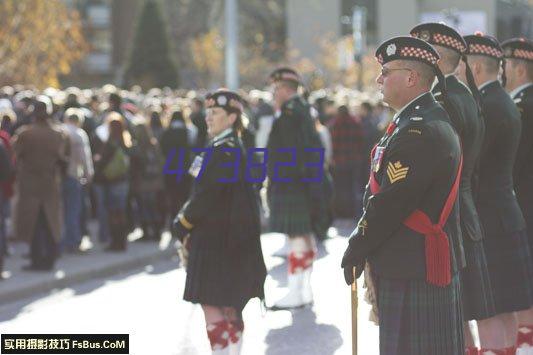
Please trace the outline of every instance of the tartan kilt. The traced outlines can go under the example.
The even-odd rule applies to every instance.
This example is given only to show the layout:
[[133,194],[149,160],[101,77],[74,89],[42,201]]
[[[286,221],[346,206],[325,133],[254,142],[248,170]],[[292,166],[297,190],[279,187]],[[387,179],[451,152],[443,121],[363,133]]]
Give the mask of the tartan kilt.
[[201,249],[192,244],[187,264],[187,270],[186,281],[183,299],[192,303],[209,305],[221,307],[233,307],[239,311],[243,309],[250,299],[256,297],[264,300],[264,291],[263,287],[266,276],[266,269],[260,248],[245,248],[236,253],[228,253],[223,250],[209,249]]
[[379,313],[379,320],[380,354],[395,355],[464,355],[463,318],[459,275],[455,275],[450,285],[446,287],[440,287],[428,284],[425,280],[412,280],[390,279],[376,277],[377,283],[377,298]]
[[300,235],[312,233],[311,216],[311,197],[306,184],[300,183],[274,183],[269,189],[270,227],[271,232],[283,233],[289,235]]
[[497,314],[506,313],[529,309],[533,304],[533,266],[526,231],[522,230],[517,232],[510,232],[503,235],[491,235],[487,232],[484,241],[485,250],[491,285]]
[[495,306],[485,252],[483,245],[483,241],[464,240],[464,246],[466,262],[466,267],[460,271],[460,276],[462,293],[464,320],[480,320],[490,318],[496,314]]

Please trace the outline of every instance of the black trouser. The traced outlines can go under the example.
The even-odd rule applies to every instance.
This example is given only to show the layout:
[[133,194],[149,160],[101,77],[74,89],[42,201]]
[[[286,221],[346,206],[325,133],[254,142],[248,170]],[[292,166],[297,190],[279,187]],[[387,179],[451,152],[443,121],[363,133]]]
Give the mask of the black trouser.
[[40,208],[33,237],[30,248],[31,262],[34,267],[51,268],[54,266],[57,255],[57,244],[53,237],[46,218],[43,208]]
[[109,216],[108,214],[111,239],[109,246],[109,250],[121,251],[126,250],[127,246],[128,227],[127,224],[127,217],[125,212],[118,210],[114,211],[109,211]]

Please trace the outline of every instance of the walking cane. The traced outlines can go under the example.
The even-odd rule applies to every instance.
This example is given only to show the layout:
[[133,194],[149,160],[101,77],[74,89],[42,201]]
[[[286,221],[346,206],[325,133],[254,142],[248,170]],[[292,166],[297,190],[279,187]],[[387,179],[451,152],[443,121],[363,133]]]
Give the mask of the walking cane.
[[357,350],[357,325],[358,295],[356,275],[356,269],[357,268],[353,267],[353,278],[354,280],[351,286],[351,300],[352,322],[352,354],[357,355],[358,351]]

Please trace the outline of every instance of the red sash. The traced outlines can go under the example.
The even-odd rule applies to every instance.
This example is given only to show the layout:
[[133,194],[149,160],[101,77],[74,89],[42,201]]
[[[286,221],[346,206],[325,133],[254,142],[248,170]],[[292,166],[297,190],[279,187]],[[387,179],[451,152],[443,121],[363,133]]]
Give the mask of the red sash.
[[[461,153],[459,168],[454,182],[446,201],[437,224],[433,224],[428,216],[420,210],[416,210],[402,223],[407,227],[425,236],[426,279],[428,283],[443,287],[451,284],[451,266],[449,244],[448,237],[443,228],[450,214],[457,197],[462,168],[463,158]],[[376,180],[374,172],[371,169],[369,183],[371,194],[373,195],[380,192],[380,185]],[[371,153],[373,158],[376,145]]]

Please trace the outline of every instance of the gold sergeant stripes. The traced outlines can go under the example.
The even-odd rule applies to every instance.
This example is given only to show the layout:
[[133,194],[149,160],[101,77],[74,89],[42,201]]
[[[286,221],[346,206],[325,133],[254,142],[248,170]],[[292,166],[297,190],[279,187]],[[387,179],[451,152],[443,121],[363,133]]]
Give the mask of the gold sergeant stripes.
[[403,179],[406,178],[409,168],[410,167],[403,167],[401,163],[398,160],[397,162],[393,164],[390,161],[387,167],[387,174],[389,178],[391,184],[395,182]]

